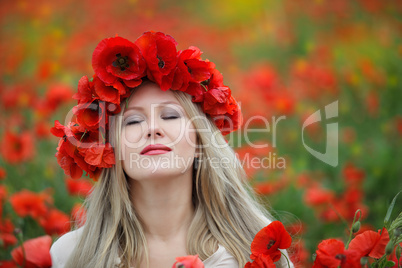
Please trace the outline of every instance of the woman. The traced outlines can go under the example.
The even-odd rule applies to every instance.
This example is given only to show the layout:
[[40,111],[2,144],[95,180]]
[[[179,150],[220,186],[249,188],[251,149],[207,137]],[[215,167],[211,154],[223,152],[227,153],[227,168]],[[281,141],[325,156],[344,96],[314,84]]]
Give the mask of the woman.
[[[243,267],[250,257],[250,245],[256,233],[273,219],[253,198],[252,191],[246,184],[246,175],[234,153],[222,135],[237,129],[241,122],[241,114],[229,88],[223,85],[220,73],[210,61],[201,61],[199,49],[192,47],[187,50],[176,52],[174,39],[161,33],[146,32],[135,42],[133,48],[126,49],[133,44],[126,40],[111,38],[103,40],[94,51],[93,62],[96,75],[91,82],[85,78],[80,80],[77,97],[79,104],[75,110],[76,124],[70,128],[57,125],[52,132],[63,131],[57,136],[63,137],[58,149],[58,160],[69,176],[81,176],[83,169],[98,181],[87,201],[87,216],[84,226],[63,236],[52,245],[51,254],[54,267],[171,267],[176,257],[197,254],[206,267]],[[79,138],[74,155],[68,153],[66,142],[70,137]],[[92,105],[91,111],[98,111],[100,116],[88,119],[88,106],[84,101]],[[102,159],[97,161],[96,151],[102,147]],[[285,259],[281,258],[278,266],[288,267]],[[118,90],[118,98],[111,97],[113,90]],[[101,134],[100,142],[91,133]],[[65,162],[71,163],[66,169]],[[114,155],[109,149],[114,147]]]

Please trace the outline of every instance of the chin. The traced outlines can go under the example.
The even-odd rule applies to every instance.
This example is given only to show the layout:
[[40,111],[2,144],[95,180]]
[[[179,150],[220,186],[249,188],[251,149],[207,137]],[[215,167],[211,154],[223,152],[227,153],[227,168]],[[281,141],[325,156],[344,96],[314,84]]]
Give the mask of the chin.
[[155,168],[144,169],[142,170],[137,172],[136,171],[134,176],[130,176],[130,174],[127,174],[134,180],[140,181],[151,180],[157,180],[166,179],[179,178],[179,177],[184,175],[188,170],[187,168],[187,171],[184,167],[182,168],[171,169],[165,168],[157,167]]

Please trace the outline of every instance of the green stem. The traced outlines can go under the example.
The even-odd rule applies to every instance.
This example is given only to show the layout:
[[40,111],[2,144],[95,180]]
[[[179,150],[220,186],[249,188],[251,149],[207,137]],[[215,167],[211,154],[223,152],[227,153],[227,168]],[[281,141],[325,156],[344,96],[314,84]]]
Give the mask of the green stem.
[[102,132],[103,131],[100,131],[103,141],[104,145],[105,143],[105,138]]
[[353,233],[353,230],[352,230],[356,220],[357,213],[359,213],[360,212],[358,221],[360,221],[361,215],[361,211],[359,208],[355,213],[354,217],[350,230],[349,238],[346,244],[345,249],[348,249],[349,243],[351,242]]
[[281,254],[285,257],[289,268],[290,268],[290,264],[289,260],[285,254],[281,251]]
[[204,91],[208,91],[206,87],[201,83],[200,85],[206,90]]
[[82,139],[86,133],[87,132],[86,128],[85,131],[82,135],[80,139],[80,143],[82,140]]

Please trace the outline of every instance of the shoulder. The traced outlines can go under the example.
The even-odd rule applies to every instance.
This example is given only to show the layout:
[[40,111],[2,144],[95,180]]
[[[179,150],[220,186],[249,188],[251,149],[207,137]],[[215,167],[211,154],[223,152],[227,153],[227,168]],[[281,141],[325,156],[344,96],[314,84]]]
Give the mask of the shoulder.
[[74,249],[77,243],[82,232],[83,228],[82,227],[78,229],[67,233],[62,236],[55,242],[53,244],[50,250],[50,254],[52,259],[52,264],[54,268],[63,267],[66,263]]
[[214,267],[221,268],[236,268],[240,267],[236,259],[221,245],[219,245],[218,250],[203,262],[205,266],[205,268],[216,268]]

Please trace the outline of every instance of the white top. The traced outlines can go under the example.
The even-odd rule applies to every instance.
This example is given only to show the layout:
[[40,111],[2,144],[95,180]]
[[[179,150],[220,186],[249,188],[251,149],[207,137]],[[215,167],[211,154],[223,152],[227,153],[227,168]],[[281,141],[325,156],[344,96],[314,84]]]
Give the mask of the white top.
[[[78,229],[67,233],[60,237],[52,246],[50,250],[50,253],[52,261],[52,268],[63,268],[67,262],[78,240],[83,228]],[[223,246],[219,245],[217,251],[205,260],[203,261],[205,268],[237,268],[240,266],[236,260]],[[121,259],[117,259],[115,264],[119,264],[120,260]]]

